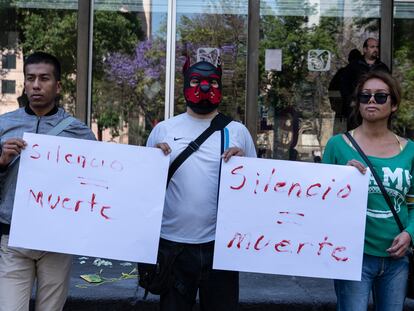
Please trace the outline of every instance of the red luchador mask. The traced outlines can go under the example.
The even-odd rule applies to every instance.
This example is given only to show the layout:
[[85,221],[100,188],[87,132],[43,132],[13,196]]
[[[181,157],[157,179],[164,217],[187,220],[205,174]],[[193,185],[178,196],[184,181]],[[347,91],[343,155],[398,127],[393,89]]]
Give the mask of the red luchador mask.
[[206,114],[211,112],[218,107],[222,99],[221,67],[216,67],[210,63],[205,61],[201,61],[189,67],[188,61],[183,69],[184,77],[184,96],[188,105],[195,113]]

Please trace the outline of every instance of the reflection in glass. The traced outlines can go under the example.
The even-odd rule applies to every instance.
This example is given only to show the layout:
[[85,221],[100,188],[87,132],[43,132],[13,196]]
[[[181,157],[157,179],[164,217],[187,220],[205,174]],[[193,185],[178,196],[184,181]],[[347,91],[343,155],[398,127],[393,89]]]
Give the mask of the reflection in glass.
[[137,145],[144,145],[152,127],[164,117],[165,86],[165,68],[166,50],[165,43],[166,15],[167,1],[108,1],[100,0],[95,2],[93,60],[93,97],[92,115],[94,123],[93,128],[99,140],[112,141]]
[[226,1],[192,1],[190,6],[189,1],[177,0],[176,72],[175,107],[174,113],[178,114],[184,112],[186,108],[182,92],[183,85],[182,70],[186,55],[190,56],[191,64],[201,60],[206,60],[216,64],[218,60],[221,61],[223,72],[222,80],[223,86],[223,100],[219,110],[237,120],[244,120],[245,108],[245,94],[247,35],[247,14],[248,0]]
[[24,56],[34,51],[45,51],[55,55],[61,61],[62,69],[62,82],[63,88],[60,103],[65,109],[73,113],[75,104],[76,68],[76,49],[77,35],[76,31],[77,13],[77,1],[62,1],[52,4],[48,1],[3,1],[0,5],[0,48],[2,60],[0,70],[0,79],[10,83],[2,83],[3,88],[0,97],[0,114],[14,110],[25,104],[25,97],[21,96],[23,91],[23,60]]
[[321,155],[325,145],[330,136],[345,130],[346,121],[339,116],[335,117],[335,111],[340,111],[342,104],[338,89],[331,89],[328,93],[328,87],[336,72],[347,64],[348,53],[356,48],[362,52],[363,41],[368,37],[378,37],[380,1],[361,1],[293,0],[280,2],[265,0],[261,2],[259,77],[260,81],[259,110],[258,151],[260,157],[308,161],[317,161]]
[[394,120],[393,124],[400,135],[413,139],[414,137],[414,34],[412,31],[414,24],[414,3],[405,1],[395,1],[394,29],[393,70],[393,75],[397,77],[402,87],[402,99],[398,114]]

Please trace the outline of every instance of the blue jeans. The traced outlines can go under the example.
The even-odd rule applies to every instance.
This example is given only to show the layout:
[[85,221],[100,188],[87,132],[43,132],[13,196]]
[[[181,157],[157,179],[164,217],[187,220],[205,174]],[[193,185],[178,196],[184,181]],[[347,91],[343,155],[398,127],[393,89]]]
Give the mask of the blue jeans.
[[191,311],[196,301],[197,293],[199,293],[200,311],[234,311],[238,310],[239,287],[239,276],[238,272],[232,271],[214,270],[212,267],[214,247],[214,242],[199,244],[187,244],[174,242],[161,239],[159,247],[165,250],[179,249],[180,251],[173,265],[172,270],[174,277],[174,285],[170,290],[160,296],[160,311]]
[[406,295],[406,286],[409,267],[407,256],[399,259],[394,259],[387,257],[377,257],[364,254],[363,261],[361,281],[334,280],[334,282],[337,299],[337,311],[367,311],[371,290],[372,290],[374,305],[376,311],[398,311],[403,310],[404,303]]

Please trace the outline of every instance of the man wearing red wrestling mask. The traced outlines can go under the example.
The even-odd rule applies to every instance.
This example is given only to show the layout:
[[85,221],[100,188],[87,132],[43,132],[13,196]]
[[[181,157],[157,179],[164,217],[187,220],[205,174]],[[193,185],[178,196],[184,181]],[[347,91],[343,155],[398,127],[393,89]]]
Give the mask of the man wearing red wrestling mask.
[[194,112],[198,114],[209,114],[218,109],[218,106],[222,99],[221,71],[220,67],[217,68],[208,62],[202,61],[188,68],[184,73],[184,95],[188,107]]
[[230,311],[238,309],[239,278],[238,272],[217,270],[212,270],[213,253],[215,234],[219,175],[221,159],[227,162],[233,155],[240,156],[257,157],[253,141],[246,127],[238,122],[228,120],[224,128],[213,132],[200,146],[193,141],[209,127],[212,120],[217,119],[219,106],[222,100],[221,68],[204,61],[189,66],[188,60],[184,68],[184,94],[187,104],[186,112],[157,124],[148,138],[147,146],[160,148],[166,155],[171,154],[171,164],[189,146],[195,150],[178,168],[170,179],[167,187],[161,231],[159,251],[165,257],[175,258],[170,266],[172,278],[171,285],[160,296],[161,311],[191,311],[194,305],[198,291],[201,310],[216,311]]

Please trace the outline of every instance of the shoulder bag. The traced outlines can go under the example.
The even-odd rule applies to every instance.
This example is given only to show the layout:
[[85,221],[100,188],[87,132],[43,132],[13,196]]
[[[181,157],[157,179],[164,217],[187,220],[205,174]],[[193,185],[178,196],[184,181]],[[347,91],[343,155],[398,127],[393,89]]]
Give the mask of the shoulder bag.
[[[390,198],[384,186],[370,161],[358,144],[349,132],[344,133],[346,136],[358,152],[365,162],[370,169],[373,176],[384,197],[385,200],[389,206],[390,209],[401,232],[404,232],[404,227],[400,219]],[[410,245],[410,251],[408,255],[409,259],[409,272],[407,282],[407,288],[406,297],[414,299],[414,262],[412,246],[413,248],[413,243],[411,240]]]

